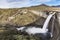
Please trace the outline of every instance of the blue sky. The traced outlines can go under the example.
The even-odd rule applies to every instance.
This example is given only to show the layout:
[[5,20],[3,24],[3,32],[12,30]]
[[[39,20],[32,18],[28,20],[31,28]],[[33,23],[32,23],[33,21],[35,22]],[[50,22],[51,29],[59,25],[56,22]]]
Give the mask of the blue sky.
[[53,5],[60,5],[60,0],[0,0],[0,8],[15,8],[26,7],[38,5],[42,4]]

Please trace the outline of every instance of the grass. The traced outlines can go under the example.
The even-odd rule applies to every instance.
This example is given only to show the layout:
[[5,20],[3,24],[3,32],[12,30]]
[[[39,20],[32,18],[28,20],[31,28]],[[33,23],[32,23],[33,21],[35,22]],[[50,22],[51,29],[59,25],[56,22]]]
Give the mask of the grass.
[[[32,6],[34,7],[21,8],[9,9],[0,9],[0,24],[5,25],[9,23],[14,25],[18,24],[19,25],[26,25],[31,23],[35,21],[37,21],[35,20],[39,17],[38,16],[34,14],[29,12],[28,10],[32,10],[41,11],[48,10],[53,11],[60,10],[60,8],[54,7],[42,6]],[[13,19],[9,22],[8,20],[7,22],[8,18],[9,17],[10,17],[17,13],[18,11],[18,15],[16,15],[14,19]],[[21,11],[19,13],[18,10],[23,10],[22,11],[26,10],[27,8],[27,13],[25,15],[24,12],[22,16],[21,13]]]
[[[22,16],[20,12],[15,16],[15,18],[10,21],[8,21],[8,17],[10,17],[17,13],[19,11],[17,10],[22,10],[24,9],[0,9],[0,25],[1,25],[3,26],[0,26],[0,40],[22,40],[21,36],[22,37],[23,36],[23,40],[27,40],[28,37],[26,36],[20,35],[19,34],[13,35],[15,34],[14,30],[12,34],[12,30],[11,32],[10,30],[6,28],[7,27],[3,25],[9,24],[15,25],[16,24],[21,26],[22,25],[26,25],[36,21],[38,17],[38,16],[32,13],[28,12],[26,14],[22,13]],[[32,37],[30,39],[30,40],[34,40],[32,39],[36,40]],[[1,17],[1,15],[2,15],[2,16]],[[10,27],[10,26],[9,25],[9,27]]]
[[[26,14],[22,13],[22,16],[20,12],[16,16],[14,16],[15,18],[11,20],[10,23],[12,23],[12,24],[18,24],[18,25],[26,25],[35,21],[38,17],[38,16],[32,13],[27,12]],[[16,9],[15,10],[12,10],[12,9],[9,10],[8,8],[7,10],[0,10],[0,12],[1,14],[0,15],[1,17],[0,17],[0,22],[3,25],[4,24],[4,25],[9,22],[8,20],[8,17],[10,17],[14,15],[19,11]],[[2,15],[2,16],[1,15]],[[7,21],[8,21],[8,22]]]
[[[40,20],[40,19],[36,22],[35,21],[40,17],[34,14],[29,12],[28,10],[34,10],[38,11],[51,10],[51,11],[55,10],[53,11],[58,10],[60,11],[60,8],[49,7],[41,6],[36,6],[34,7],[22,8],[10,9],[0,9],[0,25],[4,25],[9,24],[15,25],[16,24],[21,26],[29,24],[35,22],[35,23],[40,24]],[[22,36],[23,36],[23,40],[27,40],[27,36],[19,35],[20,34],[12,35],[16,32],[13,31],[14,33],[11,34],[12,31],[9,30],[5,30],[6,28],[6,26],[4,26],[4,29],[3,26],[0,26],[1,27],[3,27],[1,28],[0,29],[0,40],[22,40]],[[27,9],[27,13],[26,14],[22,13],[22,15],[20,11],[17,15],[15,15],[15,18],[10,21],[8,21],[8,17],[11,17],[12,16],[18,12],[18,10],[24,10]],[[37,40],[32,36],[31,35],[30,40]],[[43,20],[41,20],[41,21],[45,21]],[[42,22],[41,24],[43,24]],[[10,27],[10,26],[9,25],[9,27]]]

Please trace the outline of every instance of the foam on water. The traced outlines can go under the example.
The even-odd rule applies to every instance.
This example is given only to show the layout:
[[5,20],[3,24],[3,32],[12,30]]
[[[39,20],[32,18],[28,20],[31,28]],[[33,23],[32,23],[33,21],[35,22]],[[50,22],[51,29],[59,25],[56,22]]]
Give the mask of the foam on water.
[[48,29],[44,30],[42,28],[30,27],[32,28],[29,28],[25,31],[30,34],[31,34],[35,35],[33,34],[40,33],[45,33],[49,30]]
[[26,27],[21,27],[19,28],[15,28],[19,31],[20,29],[21,31]]

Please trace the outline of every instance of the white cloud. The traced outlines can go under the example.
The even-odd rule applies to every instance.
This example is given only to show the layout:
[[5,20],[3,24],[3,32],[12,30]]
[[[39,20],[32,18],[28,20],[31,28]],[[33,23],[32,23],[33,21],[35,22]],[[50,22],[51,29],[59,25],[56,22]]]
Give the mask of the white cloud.
[[33,5],[37,5],[35,4],[31,4],[34,3],[39,3],[37,2],[41,3],[50,2],[52,0],[17,0],[19,1],[15,0],[16,1],[8,0],[0,0],[0,8],[12,8],[21,7],[25,7]]
[[32,0],[34,1],[43,3],[52,1],[50,0]]
[[8,4],[6,0],[0,0],[0,8],[8,8]]
[[26,6],[26,7],[30,5],[28,4],[31,4],[30,0],[25,0],[16,2],[9,3],[10,8],[11,7],[21,7]]

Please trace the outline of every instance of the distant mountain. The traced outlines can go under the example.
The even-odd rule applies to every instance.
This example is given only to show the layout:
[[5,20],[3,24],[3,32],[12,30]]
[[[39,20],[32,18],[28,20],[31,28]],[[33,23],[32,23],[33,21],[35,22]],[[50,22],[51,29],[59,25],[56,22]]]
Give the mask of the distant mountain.
[[56,5],[58,6],[51,6],[54,7],[60,7],[60,5]]
[[32,7],[42,7],[40,6],[49,7],[60,7],[60,5],[55,5],[57,6],[54,5],[50,6],[46,4],[39,4],[41,5],[31,6]]
[[45,4],[40,4],[42,5],[38,5],[41,6],[49,6]]
[[[35,7],[41,6],[50,7],[60,7],[60,5],[55,6],[51,6],[44,4],[39,4],[41,5],[36,5]],[[35,6],[33,6],[33,7],[34,7]]]
[[39,4],[41,5],[31,6],[32,7],[44,6],[49,7],[49,5],[43,4]]

